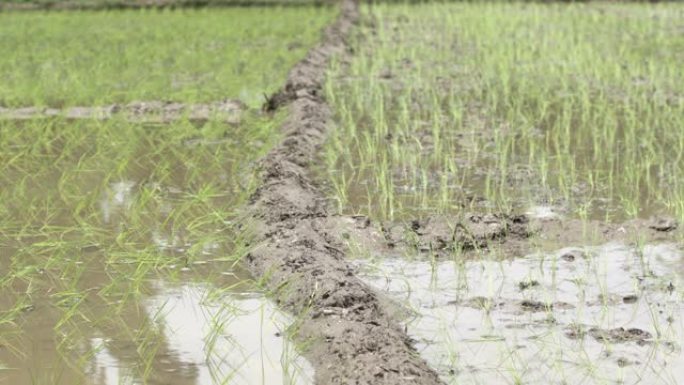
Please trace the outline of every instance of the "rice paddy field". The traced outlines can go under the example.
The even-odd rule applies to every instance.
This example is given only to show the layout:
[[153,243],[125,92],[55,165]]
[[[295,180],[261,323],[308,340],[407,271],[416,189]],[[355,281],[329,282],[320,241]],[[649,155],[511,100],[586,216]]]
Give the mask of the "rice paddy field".
[[258,110],[265,96],[281,86],[289,70],[317,40],[321,29],[336,15],[333,8],[228,8],[212,10],[157,10],[0,13],[2,104],[6,109],[32,106],[58,108],[149,101],[189,104],[228,99],[241,101],[231,123],[210,115],[200,120],[184,116],[170,122],[137,120],[115,115],[110,119],[74,119],[64,116],[23,119],[0,118],[0,377],[0,384],[255,384],[300,383],[312,374],[283,336],[290,320],[265,299],[258,286],[237,264],[244,252],[236,218],[238,209],[254,188],[255,163],[280,137],[278,126],[283,114],[265,115]]
[[[684,103],[684,7],[681,3],[563,2],[376,2],[359,4],[360,18],[326,69],[321,94],[331,112],[324,146],[302,147],[316,151],[314,165],[296,165],[312,175],[338,218],[364,226],[336,232],[344,251],[326,246],[330,254],[343,253],[356,277],[398,309],[396,321],[417,354],[444,384],[681,384],[684,377]],[[261,193],[260,162],[274,149],[298,145],[293,132],[280,130],[292,110],[264,111],[261,107],[275,91],[292,86],[287,74],[321,39],[323,29],[338,17],[338,7],[298,4],[234,7],[0,11],[0,384],[109,384],[323,384],[314,355],[322,342],[297,337],[299,325],[316,310],[325,317],[354,308],[355,303],[314,309],[316,293],[301,293],[312,304],[300,314],[285,313],[276,294],[266,291],[268,276],[254,276],[243,260],[252,250],[252,220],[243,209]],[[376,374],[377,384],[428,384],[415,376],[391,382]],[[346,366],[350,358],[340,353],[334,365]],[[513,227],[527,229],[512,244]]]
[[508,209],[539,205],[554,205],[571,215],[616,221],[666,211],[683,219],[684,121],[682,59],[684,44],[681,4],[588,4],[460,4],[403,6],[383,5],[367,9],[367,17],[373,22],[359,33],[358,48],[361,52],[350,65],[333,70],[327,90],[341,122],[324,154],[339,204],[348,211],[369,213],[382,218],[404,218],[412,213],[460,211],[459,203],[475,196],[484,197],[491,209]]
[[[272,9],[224,8],[220,9],[170,10],[42,12],[8,13],[1,14],[3,44],[0,49],[0,80],[3,84],[0,99],[4,107],[44,106],[49,107],[88,106],[137,101],[163,100],[202,103],[234,97],[253,107],[259,107],[264,100],[264,96],[277,90],[291,67],[304,56],[311,44],[317,41],[320,30],[331,17],[320,16],[326,12],[314,8],[294,9]],[[274,19],[264,24],[263,19]]]
[[459,218],[500,213],[524,213],[540,223],[578,221],[579,227],[565,226],[563,233],[578,233],[571,241],[534,235],[521,259],[507,245],[464,251],[457,241],[447,254],[434,252],[435,243],[401,250],[363,250],[361,241],[350,241],[364,280],[411,309],[406,321],[409,335],[416,340],[420,352],[448,384],[681,384],[684,302],[681,286],[684,269],[681,234],[665,242],[651,242],[642,230],[630,233],[618,241],[598,241],[589,229],[592,223],[633,223],[666,214],[680,223],[684,217],[684,80],[680,67],[684,56],[684,9],[681,4],[555,3],[481,3],[405,5],[379,4],[363,7],[366,22],[356,33],[352,62],[332,66],[326,90],[339,122],[327,143],[318,173],[328,180],[329,196],[342,212],[379,221],[382,232],[393,232],[391,222],[404,223],[404,238],[422,237],[436,218],[449,218],[451,234],[459,235]]

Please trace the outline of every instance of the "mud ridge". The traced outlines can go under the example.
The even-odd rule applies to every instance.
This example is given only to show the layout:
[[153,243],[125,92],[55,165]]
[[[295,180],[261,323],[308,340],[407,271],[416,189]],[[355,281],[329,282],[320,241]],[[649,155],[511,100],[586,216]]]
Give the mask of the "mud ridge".
[[297,316],[295,338],[307,347],[304,354],[315,367],[315,384],[441,384],[437,374],[419,357],[407,335],[393,317],[388,302],[354,275],[354,269],[345,258],[344,246],[335,241],[337,235],[331,233],[329,224],[341,219],[328,209],[324,195],[309,177],[309,165],[314,161],[317,150],[323,143],[330,125],[331,111],[321,94],[326,68],[332,56],[346,53],[346,39],[359,16],[358,6],[354,0],[344,0],[339,18],[326,29],[321,43],[309,52],[308,56],[291,70],[281,95],[286,95],[281,102],[265,107],[269,109],[287,106],[290,112],[282,127],[286,138],[264,158],[262,164],[262,184],[251,197],[246,209],[245,220],[252,225],[252,250],[245,258],[247,267],[255,277],[260,277],[280,306]]
[[165,101],[140,101],[123,104],[113,104],[104,106],[88,107],[72,107],[61,109],[45,107],[0,108],[0,120],[25,120],[58,117],[70,120],[86,119],[103,120],[118,118],[135,123],[167,123],[184,118],[191,120],[203,120],[216,119],[233,124],[239,123],[242,114],[248,107],[239,101],[227,99],[222,101],[203,104],[187,104]]

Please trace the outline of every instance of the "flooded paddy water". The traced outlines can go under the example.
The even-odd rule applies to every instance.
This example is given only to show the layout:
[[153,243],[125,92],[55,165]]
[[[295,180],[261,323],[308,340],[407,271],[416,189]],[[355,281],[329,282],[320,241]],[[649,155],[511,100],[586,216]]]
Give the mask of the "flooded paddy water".
[[321,30],[336,14],[334,7],[277,7],[202,9],[106,9],[111,2],[85,2],[99,10],[0,12],[1,51],[0,68],[0,226],[0,383],[5,384],[306,384],[312,382],[313,368],[299,356],[288,329],[295,320],[276,309],[257,282],[241,268],[240,259],[246,254],[242,222],[235,219],[255,185],[256,162],[282,137],[278,131],[283,113],[263,114],[259,109],[265,95],[279,89],[289,71],[317,41]]
[[[284,127],[288,141],[277,132],[285,111],[271,116],[253,110],[274,82],[263,74],[280,76],[298,60],[332,12],[311,11],[301,42],[298,22],[278,23],[278,40],[261,30],[223,28],[223,40],[240,35],[239,41],[206,40],[207,29],[191,28],[184,13],[140,13],[192,31],[171,47],[164,44],[94,44],[86,39],[60,51],[91,52],[72,68],[50,58],[57,53],[33,44],[15,60],[0,61],[0,74],[15,84],[0,92],[0,360],[0,382],[23,384],[278,384],[343,382],[349,377],[421,384],[445,383],[576,384],[677,384],[682,376],[683,304],[684,136],[681,61],[683,9],[671,4],[646,8],[642,5],[437,4],[364,6],[360,24],[354,4],[346,2],[336,25],[324,34],[324,43],[266,104],[293,103]],[[31,32],[31,16],[13,19],[9,50],[25,47],[22,36],[45,33],[50,27]],[[61,34],[50,47],[73,39],[73,20],[66,12],[55,19],[43,14],[38,18]],[[260,248],[248,251],[244,237],[249,220],[238,216],[246,202]],[[120,37],[130,20],[124,17],[89,38]],[[354,245],[355,236],[373,230],[378,249]],[[211,108],[234,96],[229,116],[216,120]],[[126,31],[165,40],[148,22]],[[53,74],[89,73],[93,62],[105,62],[93,80]],[[326,207],[318,182],[323,181],[342,216]],[[299,316],[286,317],[267,298],[261,287],[269,287],[281,306]],[[341,55],[333,64],[321,99],[321,77],[331,55]],[[256,163],[267,154],[262,189],[257,190]],[[120,61],[106,60],[113,51],[90,51],[82,47],[118,47]],[[318,181],[309,181],[309,165],[319,159]],[[249,50],[257,67],[230,52]],[[80,12],[93,29],[104,19]],[[240,21],[252,26],[266,16],[251,14]],[[163,75],[138,82],[148,67]],[[600,230],[602,242],[584,235],[587,228]],[[354,261],[359,281],[344,257],[360,252]],[[315,153],[331,126],[323,156]],[[326,102],[334,111],[335,124],[330,124]],[[244,267],[265,282],[253,282]],[[225,20],[218,15],[210,21],[223,26]],[[402,313],[400,328],[391,316]],[[284,50],[273,54],[274,41]],[[146,59],[130,66],[130,58]]]
[[120,120],[96,121],[33,120],[0,122],[2,146],[0,254],[0,383],[30,384],[311,384],[312,370],[289,341],[287,329],[294,320],[276,309],[249,275],[240,269],[239,260],[244,253],[238,224],[233,222],[240,204],[252,187],[255,160],[279,137],[272,132],[278,120],[251,115],[238,126],[227,126],[223,121],[177,122],[163,128]]
[[[23,384],[41,383],[48,384],[259,384],[312,384],[313,368],[298,355],[294,345],[287,340],[287,329],[293,320],[275,308],[258,288],[244,283],[245,277],[235,276],[232,268],[225,266],[224,279],[216,278],[206,283],[207,269],[196,269],[168,282],[160,278],[141,284],[143,293],[132,299],[113,302],[98,297],[101,287],[96,279],[88,288],[92,293],[80,299],[76,315],[66,321],[63,308],[54,308],[52,293],[43,298],[33,294],[30,308],[24,307],[11,325],[2,325],[3,348],[0,352],[1,382]],[[215,262],[206,267],[219,268]]]
[[512,260],[485,253],[474,259],[437,260],[409,259],[384,255],[372,260],[360,260],[360,277],[408,308],[409,315],[405,320],[409,335],[415,339],[418,350],[448,383],[461,384],[604,384],[678,384],[684,374],[684,289],[684,252],[679,244],[646,244],[637,248],[616,242],[590,247],[565,247],[552,252],[540,252]]

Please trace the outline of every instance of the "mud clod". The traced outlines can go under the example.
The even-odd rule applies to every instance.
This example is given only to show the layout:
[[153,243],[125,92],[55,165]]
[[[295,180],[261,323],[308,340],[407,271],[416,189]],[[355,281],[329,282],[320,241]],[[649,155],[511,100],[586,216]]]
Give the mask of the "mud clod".
[[624,304],[632,304],[637,302],[638,300],[638,296],[636,295],[627,295],[622,298]]
[[622,327],[611,329],[603,329],[595,327],[592,327],[587,330],[582,325],[570,325],[566,330],[565,336],[571,339],[580,339],[588,335],[600,342],[618,343],[631,342],[636,342],[643,345],[649,342],[652,338],[651,333],[638,328],[630,328],[626,329]]
[[607,330],[598,328],[593,328],[589,329],[588,334],[595,338],[596,340],[614,343],[631,342],[639,342],[644,343],[653,338],[649,332],[636,328],[632,328],[626,329],[621,327],[619,328],[611,329]]
[[518,287],[520,291],[522,291],[535,287],[537,287],[541,284],[536,280],[524,280],[526,281],[521,281],[518,283]]
[[652,219],[648,227],[656,231],[665,232],[669,232],[677,229],[678,225],[677,221],[670,217],[659,217]]
[[[532,233],[528,225],[528,219],[524,216],[512,216],[501,214],[468,214],[462,219],[453,218],[444,216],[431,216],[424,219],[413,220],[410,225],[410,230],[414,236],[417,248],[422,251],[459,250],[469,250],[485,248],[489,247],[492,242],[506,238],[528,238]],[[401,235],[394,225],[384,232],[388,235],[388,241],[394,245],[402,242],[396,239]],[[404,232],[404,243],[407,243],[407,237]]]

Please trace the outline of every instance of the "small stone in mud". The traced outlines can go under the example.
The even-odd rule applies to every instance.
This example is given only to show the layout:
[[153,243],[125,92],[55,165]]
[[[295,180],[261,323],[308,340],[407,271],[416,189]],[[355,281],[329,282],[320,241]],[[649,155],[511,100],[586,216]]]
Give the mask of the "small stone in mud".
[[658,231],[664,232],[668,232],[674,230],[678,227],[678,223],[674,219],[670,217],[658,217],[653,219],[652,219],[650,225],[649,223],[649,228]]
[[536,280],[526,280],[518,283],[518,288],[522,291],[526,290],[532,287],[536,287],[540,285],[538,281]]
[[623,302],[626,304],[631,304],[637,302],[638,298],[638,296],[634,294],[632,295],[628,295],[623,297]]

